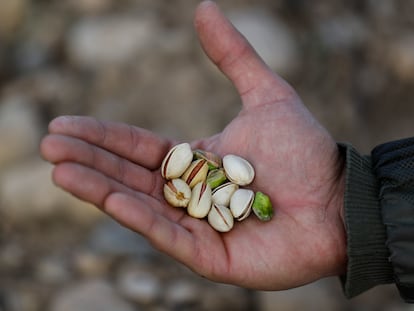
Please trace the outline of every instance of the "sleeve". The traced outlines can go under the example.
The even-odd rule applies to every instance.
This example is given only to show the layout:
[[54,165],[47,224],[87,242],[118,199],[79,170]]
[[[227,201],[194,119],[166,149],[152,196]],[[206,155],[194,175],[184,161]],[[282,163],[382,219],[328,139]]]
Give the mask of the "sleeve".
[[408,302],[414,303],[414,138],[409,138],[378,146],[372,152],[373,169],[378,179],[380,185],[379,196],[381,204],[383,222],[386,226],[387,236],[386,244],[390,253],[389,259],[393,267],[393,277],[396,284],[403,299]]
[[352,146],[345,144],[339,144],[340,148],[346,158],[346,186],[344,202],[345,222],[347,234],[347,242],[348,262],[346,275],[341,278],[346,297],[353,297],[376,285],[395,282],[403,299],[407,302],[414,302],[414,138],[382,144],[373,150],[370,157],[361,156]]
[[347,254],[348,258],[346,274],[341,279],[345,296],[351,298],[377,285],[393,282],[392,271],[392,266],[388,260],[389,252],[386,246],[386,229],[382,219],[380,204],[378,199],[379,185],[376,177],[373,171],[371,158],[362,156],[350,144],[339,144],[340,150],[345,157],[346,165],[346,179],[344,203],[344,214],[345,228],[347,235]]

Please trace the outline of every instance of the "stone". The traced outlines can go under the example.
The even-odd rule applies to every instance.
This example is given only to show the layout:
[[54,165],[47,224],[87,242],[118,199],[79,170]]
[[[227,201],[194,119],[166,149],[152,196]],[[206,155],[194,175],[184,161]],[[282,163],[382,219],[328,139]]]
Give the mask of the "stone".
[[274,311],[276,305],[279,310],[289,311],[304,310],[310,311],[331,310],[340,310],[340,301],[333,295],[329,288],[331,287],[331,280],[324,280],[316,282],[307,285],[292,289],[283,291],[261,291],[257,292],[260,310],[265,311]]
[[110,270],[113,263],[113,258],[110,256],[103,256],[89,249],[85,248],[77,251],[73,257],[73,267],[75,271],[84,277],[91,278],[96,277],[102,275],[106,275]]
[[13,59],[19,72],[32,73],[36,70],[40,70],[48,67],[50,61],[52,61],[59,57],[61,45],[65,32],[65,20],[63,16],[57,12],[54,14],[48,14],[47,10],[39,11],[35,19],[29,19],[27,27],[31,29],[30,32],[24,33],[24,37],[20,40],[17,41],[17,44],[13,53]]
[[27,251],[20,244],[13,242],[9,243],[5,243],[1,245],[0,252],[0,274],[3,273],[13,271],[17,271],[23,267],[24,263],[25,255],[27,255]]
[[82,281],[74,284],[71,286],[64,288],[56,295],[52,301],[50,309],[52,311],[70,311],[77,310],[100,311],[137,311],[140,310],[120,298],[109,283],[105,281],[97,279],[97,280]]
[[95,227],[91,232],[86,245],[90,250],[101,256],[136,256],[143,259],[150,258],[159,253],[152,248],[152,247],[146,239],[140,235],[122,226],[118,223],[111,219],[107,219]]
[[387,48],[387,62],[393,71],[400,79],[409,83],[413,82],[414,76],[414,35],[410,33],[408,34],[401,35],[385,45]]
[[228,310],[241,311],[248,311],[254,309],[256,307],[253,303],[253,292],[243,288],[236,286],[226,284],[214,283],[207,283],[203,290],[203,295],[201,295],[201,302],[202,310],[209,311],[224,311]]
[[414,307],[411,305],[408,309],[408,305],[401,298],[395,284],[383,284],[375,287],[350,300],[343,299],[343,305],[347,306],[346,310],[352,310],[375,311],[381,310],[388,311],[414,311]]
[[383,21],[385,28],[387,23],[391,22],[391,20],[390,19],[394,17],[398,12],[397,5],[395,2],[386,0],[369,0],[367,2],[369,6],[368,10],[372,14],[376,16],[382,23]]
[[91,15],[96,14],[107,11],[113,4],[113,0],[66,0],[68,7],[74,10],[78,13],[83,14],[87,14]]
[[25,75],[9,84],[5,88],[5,92],[11,96],[15,96],[15,94],[24,94],[28,96],[30,100],[36,103],[34,106],[39,107],[39,111],[47,111],[50,115],[55,116],[62,114],[79,114],[81,107],[85,107],[85,103],[80,99],[84,91],[84,81],[78,77],[71,71],[63,71],[56,68],[43,68],[42,70],[38,70],[34,73],[29,75]]
[[36,287],[22,286],[12,288],[8,285],[4,290],[0,289],[0,311],[18,311],[22,310],[27,311],[37,311],[42,310],[42,300],[39,292]]
[[154,44],[154,40],[157,36],[157,32],[158,26],[155,18],[150,15],[132,18],[127,16],[119,16],[86,18],[74,24],[67,37],[66,48],[69,57],[74,64],[80,67],[90,69],[95,69],[101,66],[106,66],[124,64],[131,62],[141,53],[146,50],[150,50]]
[[18,223],[32,222],[41,219],[45,219],[55,217],[63,217],[84,225],[92,224],[101,219],[103,214],[90,204],[81,201],[57,187],[52,182],[51,177],[53,166],[50,164],[38,158],[32,158],[13,166],[3,171],[0,175],[0,211],[5,217]]
[[69,281],[71,279],[71,275],[69,269],[68,261],[64,258],[50,256],[50,257],[43,258],[36,264],[35,269],[35,273],[37,280],[43,284],[56,285],[62,284]]
[[299,67],[300,63],[299,51],[293,33],[287,25],[281,20],[262,9],[253,9],[249,10],[237,10],[229,12],[228,17],[234,25],[247,39],[250,42],[257,52],[271,68],[282,75],[291,74]]
[[40,139],[42,133],[42,129],[38,113],[34,107],[30,99],[22,95],[11,95],[0,99],[0,170],[14,162],[21,160],[37,152]]
[[134,267],[127,267],[120,272],[117,279],[117,288],[120,294],[124,297],[130,301],[140,304],[145,305],[154,304],[158,299],[161,296],[162,288],[161,280],[153,273],[149,270],[150,271],[145,271],[141,269]]
[[23,21],[24,20],[24,16],[27,10],[28,4],[28,0],[1,0],[0,21],[0,37],[7,38],[11,38]]
[[325,46],[331,49],[341,51],[362,45],[368,39],[371,34],[367,26],[364,21],[355,15],[349,14],[343,14],[339,16],[333,16],[319,21],[318,28],[319,37]]
[[186,306],[195,305],[200,302],[201,294],[200,288],[197,283],[192,280],[186,279],[175,279],[170,282],[165,290],[164,298],[167,305],[171,308],[178,308]]

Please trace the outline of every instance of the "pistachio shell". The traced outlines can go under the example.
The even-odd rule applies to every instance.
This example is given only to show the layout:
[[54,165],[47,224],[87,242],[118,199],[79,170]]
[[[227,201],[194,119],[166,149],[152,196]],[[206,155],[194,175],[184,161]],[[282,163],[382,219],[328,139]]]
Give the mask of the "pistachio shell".
[[164,178],[169,179],[179,178],[186,170],[190,166],[193,156],[193,154],[190,145],[187,143],[183,143],[175,146],[168,152],[163,161],[161,167],[161,173]]
[[253,211],[256,215],[261,221],[269,221],[273,216],[273,209],[272,204],[269,197],[263,193],[261,192],[257,192],[255,196],[254,201],[252,207]]
[[235,191],[231,198],[230,203],[230,209],[235,219],[239,221],[243,220],[249,216],[251,212],[253,202],[255,195],[253,191],[249,189],[237,189],[239,190]]
[[201,182],[193,187],[190,201],[188,205],[187,211],[190,216],[197,218],[203,218],[207,216],[211,207],[212,201],[212,194],[210,186],[204,182]]
[[249,185],[254,179],[255,173],[253,166],[246,160],[238,156],[229,154],[223,158],[223,165],[227,178],[231,181],[241,186]]
[[220,157],[214,153],[199,149],[197,149],[193,152],[195,160],[196,159],[202,159],[206,160],[209,168],[211,170],[219,168],[222,166],[222,161]]
[[233,194],[239,187],[238,185],[231,182],[228,182],[218,187],[213,190],[212,199],[215,204],[220,205],[229,206],[231,197]]
[[221,168],[219,169],[210,170],[207,176],[207,181],[206,181],[210,186],[213,189],[223,184],[227,179],[226,175],[225,174],[224,169]]
[[163,193],[164,191],[164,197],[169,204],[176,207],[187,207],[191,197],[191,189],[183,180],[179,179],[174,179],[167,182],[164,186]]
[[208,171],[208,166],[206,160],[202,159],[198,159],[200,160],[193,161],[186,171],[184,173],[181,178],[192,188],[198,183],[200,182],[204,182],[206,179]]
[[217,231],[222,232],[226,232],[230,231],[233,227],[234,223],[233,215],[232,215],[230,210],[227,207],[220,205],[213,204],[208,215],[208,221],[211,226],[212,227]]

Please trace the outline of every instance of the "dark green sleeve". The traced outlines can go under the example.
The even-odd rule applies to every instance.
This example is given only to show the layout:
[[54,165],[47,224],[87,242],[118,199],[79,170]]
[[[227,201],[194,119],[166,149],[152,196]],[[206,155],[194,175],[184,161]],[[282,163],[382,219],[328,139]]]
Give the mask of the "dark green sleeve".
[[392,264],[393,270],[393,277],[396,284],[403,299],[407,302],[414,303],[414,138],[408,138],[381,145],[375,148],[372,152],[372,156],[373,168],[380,185],[379,197],[381,204],[382,217],[387,231],[387,236],[386,245],[390,252],[389,260]]
[[388,259],[389,253],[386,244],[386,229],[383,223],[381,214],[380,203],[378,198],[379,186],[376,176],[374,174],[370,157],[365,157],[361,155],[350,145],[340,144],[340,148],[346,159],[346,185],[344,203],[345,228],[347,233],[347,249],[348,261],[346,274],[341,279],[346,297],[351,298],[363,292],[376,285],[393,282],[392,271],[392,267]]
[[346,186],[344,202],[345,222],[347,237],[347,246],[348,262],[346,274],[341,278],[346,296],[352,297],[376,285],[395,282],[402,297],[407,302],[414,302],[414,138],[409,138],[380,145],[373,150],[370,157],[361,156],[352,146],[344,144],[339,145],[342,152],[346,159]]

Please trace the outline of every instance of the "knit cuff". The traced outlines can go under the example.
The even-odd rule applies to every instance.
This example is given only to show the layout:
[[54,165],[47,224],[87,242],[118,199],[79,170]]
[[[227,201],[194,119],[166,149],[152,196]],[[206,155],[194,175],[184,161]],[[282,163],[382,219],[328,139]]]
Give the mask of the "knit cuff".
[[351,298],[363,292],[376,285],[393,282],[393,274],[392,267],[388,259],[389,253],[386,244],[386,229],[382,221],[380,203],[378,197],[379,185],[372,169],[371,159],[360,155],[351,145],[345,144],[339,144],[339,148],[346,158],[346,185],[344,203],[345,227],[347,234],[347,253],[348,259],[346,275],[340,277],[346,297]]

